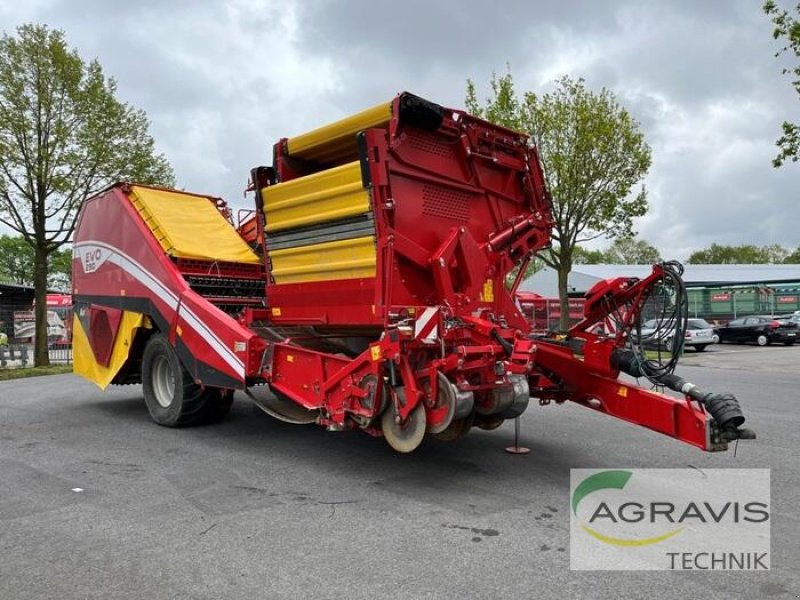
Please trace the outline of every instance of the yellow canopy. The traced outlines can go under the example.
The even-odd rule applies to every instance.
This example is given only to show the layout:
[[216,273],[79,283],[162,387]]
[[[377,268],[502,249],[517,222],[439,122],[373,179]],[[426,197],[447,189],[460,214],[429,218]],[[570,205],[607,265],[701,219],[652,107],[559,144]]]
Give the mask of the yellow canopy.
[[362,185],[361,164],[357,161],[261,189],[266,219],[266,229],[268,233],[297,227],[313,225],[334,220],[365,214],[370,210],[369,192]]
[[210,198],[190,194],[138,186],[133,186],[129,197],[132,203],[168,255],[176,257],[230,262],[251,263],[258,264],[260,260],[227,220],[223,217]]
[[288,139],[287,145],[290,156],[321,162],[337,161],[347,157],[351,160],[357,157],[356,134],[363,130],[375,127],[386,127],[391,118],[392,102],[378,105],[353,115],[303,134],[298,135]]

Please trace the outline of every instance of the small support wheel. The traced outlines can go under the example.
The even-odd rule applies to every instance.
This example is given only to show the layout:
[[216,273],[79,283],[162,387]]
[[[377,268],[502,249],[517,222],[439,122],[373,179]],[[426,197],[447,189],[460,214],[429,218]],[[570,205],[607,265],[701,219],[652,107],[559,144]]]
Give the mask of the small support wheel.
[[450,442],[455,441],[465,436],[469,431],[473,425],[475,420],[475,413],[471,412],[467,417],[460,419],[454,419],[446,429],[439,433],[431,434],[431,437],[436,440],[442,442]]
[[366,393],[365,397],[360,400],[361,406],[369,410],[373,415],[368,417],[353,415],[353,419],[363,428],[370,426],[377,420],[387,407],[389,394],[381,378],[379,385],[379,378],[372,374],[368,374],[362,378],[358,385]]
[[406,405],[406,398],[404,388],[398,386],[394,391],[397,397],[397,402],[392,401],[383,414],[381,418],[382,431],[387,442],[395,451],[402,453],[410,453],[419,446],[424,438],[426,430],[426,416],[425,409],[422,403],[418,404],[410,413],[404,422],[398,423],[398,404],[402,406]]
[[478,428],[488,431],[494,430],[500,427],[504,423],[505,419],[501,415],[495,414],[489,415],[481,415],[476,419],[475,424]]
[[[454,387],[443,373],[438,372],[437,377],[438,391],[436,399],[433,406],[426,407],[426,420],[428,433],[435,434],[441,433],[452,423],[456,409],[456,395]],[[431,386],[428,378],[423,383],[423,389],[429,394]]]

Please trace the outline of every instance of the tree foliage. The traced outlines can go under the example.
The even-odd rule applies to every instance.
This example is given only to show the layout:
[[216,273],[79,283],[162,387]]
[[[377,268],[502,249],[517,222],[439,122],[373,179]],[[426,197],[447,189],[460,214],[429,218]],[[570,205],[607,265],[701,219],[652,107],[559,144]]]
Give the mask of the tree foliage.
[[4,33],[0,43],[0,221],[22,237],[34,252],[33,278],[37,306],[36,365],[47,364],[45,296],[48,279],[48,257],[71,239],[78,211],[85,198],[118,179],[169,185],[174,183],[173,173],[166,159],[154,151],[154,139],[148,133],[149,123],[144,112],[116,99],[117,85],[113,78],[106,78],[98,61],[85,62],[74,49],[68,49],[64,32],[29,23],[18,28],[15,37]]
[[737,246],[723,245],[714,243],[708,248],[696,251],[690,255],[687,262],[691,264],[777,264],[791,262],[789,259],[795,255],[779,244],[760,246],[745,244]]
[[555,222],[552,249],[541,254],[542,261],[558,271],[560,296],[562,307],[562,329],[568,326],[567,276],[572,267],[576,244],[603,236],[612,238],[632,235],[632,218],[645,214],[647,207],[645,187],[638,185],[651,165],[651,153],[638,124],[605,87],[596,93],[588,89],[582,79],[574,80],[565,76],[557,81],[554,92],[542,94],[527,92],[519,99],[510,70],[501,76],[493,75],[490,85],[492,92],[484,104],[478,100],[474,81],[467,81],[465,104],[471,113],[504,126],[528,133],[536,144],[543,166],[547,186],[552,198]]
[[[800,96],[800,2],[794,8],[795,16],[789,11],[779,7],[773,0],[766,0],[763,5],[764,12],[771,17],[773,25],[773,37],[785,45],[774,55],[777,57],[785,54],[793,57],[794,65],[783,69],[783,73],[792,77],[791,85]],[[776,143],[779,149],[779,154],[773,160],[773,164],[776,168],[781,166],[787,161],[797,162],[800,158],[800,124],[786,121],[782,125],[782,134]]]
[[658,249],[644,240],[633,237],[623,237],[617,239],[607,248],[603,250],[589,250],[579,246],[575,247],[573,255],[573,264],[655,264],[663,260]]
[[61,248],[50,254],[48,258],[48,287],[52,290],[58,290],[66,292],[71,292],[72,284],[72,262],[73,256],[71,248]]
[[578,264],[594,265],[595,264],[606,264],[607,260],[606,259],[605,251],[601,250],[592,250],[586,249],[581,246],[575,246],[573,253],[573,265]]
[[[33,285],[34,250],[21,236],[0,235],[0,281],[29,286]],[[67,291],[71,288],[71,277],[72,255],[71,248],[55,250],[48,257],[48,289]]]
[[663,260],[658,249],[643,240],[631,237],[617,238],[610,247],[604,253],[607,264],[627,264],[634,265],[659,263]]
[[32,285],[33,266],[34,258],[31,246],[18,236],[1,235],[0,240],[0,281],[3,281],[20,285]]
[[783,262],[786,264],[800,264],[800,244],[794,251],[793,251],[786,256]]

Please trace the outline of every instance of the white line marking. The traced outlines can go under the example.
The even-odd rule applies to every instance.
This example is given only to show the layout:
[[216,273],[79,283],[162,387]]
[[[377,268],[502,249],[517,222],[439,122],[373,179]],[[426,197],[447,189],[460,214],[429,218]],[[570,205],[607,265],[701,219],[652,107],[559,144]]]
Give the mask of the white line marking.
[[75,245],[74,249],[101,247],[109,251],[110,255],[106,260],[116,265],[142,284],[159,298],[172,310],[177,311],[190,327],[195,330],[240,377],[245,377],[245,370],[243,362],[220,340],[218,336],[187,307],[179,302],[178,296],[174,293],[139,263],[117,248],[106,243],[97,241],[86,241]]

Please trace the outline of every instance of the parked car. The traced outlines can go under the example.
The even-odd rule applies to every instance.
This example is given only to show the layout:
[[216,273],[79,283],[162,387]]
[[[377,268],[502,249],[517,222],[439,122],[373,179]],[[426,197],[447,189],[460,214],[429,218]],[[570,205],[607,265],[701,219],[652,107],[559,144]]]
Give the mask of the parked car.
[[788,346],[794,344],[799,336],[798,331],[798,324],[788,320],[783,320],[770,316],[747,316],[735,319],[724,326],[717,327],[716,332],[720,339],[720,343],[728,342],[741,343],[754,342],[760,346],[765,346],[771,343],[782,343]]
[[787,320],[796,324],[800,325],[800,313],[793,313],[793,314],[777,317],[775,318],[778,320],[782,320],[780,321]]
[[[687,328],[684,334],[684,347],[689,347],[701,353],[710,345],[718,342],[719,338],[715,334],[713,326],[703,319],[699,318],[690,318],[687,322]],[[658,346],[670,348],[672,344],[671,340],[674,333],[674,327],[670,328],[671,323],[666,323],[661,327],[658,320],[652,319],[642,323],[641,334],[644,346]]]

